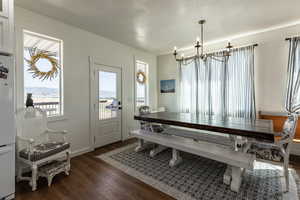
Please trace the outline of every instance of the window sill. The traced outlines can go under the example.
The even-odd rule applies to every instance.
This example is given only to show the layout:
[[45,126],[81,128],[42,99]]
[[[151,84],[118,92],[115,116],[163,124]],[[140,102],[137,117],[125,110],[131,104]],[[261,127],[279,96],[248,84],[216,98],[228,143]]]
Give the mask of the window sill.
[[47,121],[50,123],[53,122],[63,121],[68,119],[63,115],[61,116],[57,116],[47,117]]

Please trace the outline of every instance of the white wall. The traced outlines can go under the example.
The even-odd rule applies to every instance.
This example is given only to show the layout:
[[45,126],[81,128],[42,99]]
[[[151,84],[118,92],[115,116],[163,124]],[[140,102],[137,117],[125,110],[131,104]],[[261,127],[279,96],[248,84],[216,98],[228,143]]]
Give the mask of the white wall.
[[[159,107],[166,107],[167,111],[176,112],[178,112],[178,100],[177,96],[179,87],[179,80],[178,82],[179,74],[179,69],[173,55],[160,55],[162,56],[158,56],[157,62],[158,66],[157,70],[158,74],[158,103]],[[160,80],[167,80],[169,79],[175,79],[176,88],[175,89],[175,93],[160,93]]]
[[75,27],[68,25],[56,20],[32,12],[16,6],[15,13],[16,35],[16,65],[17,71],[16,75],[17,85],[17,107],[23,107],[23,50],[22,31],[24,29],[62,39],[64,43],[64,93],[65,119],[60,121],[50,122],[51,128],[68,130],[70,133],[69,139],[72,144],[72,152],[77,153],[89,150],[90,145],[89,140],[90,135],[89,124],[89,56],[93,57],[105,65],[122,67],[123,75],[123,125],[122,129],[124,138],[128,138],[128,132],[136,125],[133,119],[134,107],[134,58],[149,63],[149,76],[150,106],[156,109],[157,105],[157,81],[156,77],[157,73],[157,63],[156,56],[110,40]]
[[[284,98],[288,56],[288,42],[284,39],[289,36],[299,35],[300,31],[300,25],[296,25],[290,27],[264,32],[234,40],[232,41],[233,45],[240,46],[257,43],[260,44],[255,49],[255,77],[256,95],[257,111],[284,112]],[[178,68],[173,55],[170,54],[166,55],[162,55],[158,57],[158,88],[159,86],[159,81],[163,79],[178,79]],[[176,94],[158,94],[158,106],[165,106],[172,111],[176,111],[177,107],[177,103]],[[207,46],[207,50],[210,51],[220,49],[225,47],[226,43],[215,43],[217,44]],[[176,105],[173,103],[176,102]]]

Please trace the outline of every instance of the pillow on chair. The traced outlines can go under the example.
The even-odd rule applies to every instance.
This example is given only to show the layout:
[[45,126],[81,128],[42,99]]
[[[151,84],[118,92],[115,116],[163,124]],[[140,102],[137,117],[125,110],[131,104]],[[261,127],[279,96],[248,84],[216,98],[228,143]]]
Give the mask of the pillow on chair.
[[256,158],[265,160],[274,161],[276,162],[283,161],[283,157],[281,154],[279,147],[278,147],[275,145],[271,144],[267,144],[253,143],[247,152],[248,153],[253,154],[257,157]]
[[[54,155],[70,148],[70,143],[64,142],[46,142],[48,143],[44,143],[34,146],[33,152],[31,154],[29,159],[34,162],[50,156]],[[23,159],[28,159],[29,155],[29,151],[26,149],[24,149],[20,151],[20,157],[25,158]]]

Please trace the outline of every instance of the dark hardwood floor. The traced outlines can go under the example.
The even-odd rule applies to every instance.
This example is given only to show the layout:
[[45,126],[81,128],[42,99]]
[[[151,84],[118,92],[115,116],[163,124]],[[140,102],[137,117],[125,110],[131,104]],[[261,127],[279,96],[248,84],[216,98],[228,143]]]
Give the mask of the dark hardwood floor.
[[[164,200],[173,199],[173,198],[130,176],[115,168],[95,157],[96,156],[128,144],[134,142],[134,140],[130,140],[125,142],[118,142],[98,149],[93,152],[87,153],[72,159],[72,167],[70,176],[66,176],[62,174],[55,177],[52,186],[48,188],[46,180],[42,178],[38,181],[38,190],[32,193],[27,181],[18,183],[16,187],[16,199],[19,200],[130,200],[134,199],[139,200]],[[300,175],[300,157],[291,157],[291,166],[297,170],[298,175]]]
[[129,200],[133,199],[140,200],[158,200],[160,199],[165,200],[174,199],[169,196],[128,175],[97,158],[95,156],[99,155],[117,148],[134,142],[136,140],[130,140],[125,142],[118,142],[98,149],[93,152],[87,153],[80,156],[76,157],[71,160],[71,172],[69,176],[62,175],[58,175],[54,178],[52,186],[48,188],[46,179],[40,178],[38,182],[38,190],[32,193],[30,188],[27,182],[21,182],[16,185],[16,199],[19,200]]

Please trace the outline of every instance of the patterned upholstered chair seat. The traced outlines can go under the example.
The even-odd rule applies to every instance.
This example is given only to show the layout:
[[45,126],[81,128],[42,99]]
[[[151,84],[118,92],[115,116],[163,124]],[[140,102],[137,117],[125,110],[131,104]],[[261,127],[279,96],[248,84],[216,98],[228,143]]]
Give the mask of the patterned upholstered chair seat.
[[256,158],[265,160],[274,161],[283,161],[283,156],[280,149],[277,145],[264,143],[253,143],[248,151],[248,153],[254,154],[256,157]]
[[29,157],[29,151],[26,149],[24,149],[19,152],[21,158],[28,159],[31,161],[37,161],[43,159],[61,152],[70,148],[70,144],[66,142],[49,142],[45,143],[39,144],[33,147],[33,150]]

